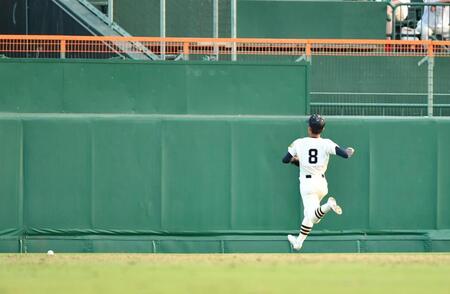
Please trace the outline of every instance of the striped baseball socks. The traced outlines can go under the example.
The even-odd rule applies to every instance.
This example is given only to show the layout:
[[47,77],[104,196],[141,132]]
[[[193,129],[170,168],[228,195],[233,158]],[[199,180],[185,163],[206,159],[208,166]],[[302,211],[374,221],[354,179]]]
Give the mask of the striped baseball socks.
[[298,238],[300,242],[302,242],[307,238],[311,231],[314,223],[318,223],[325,214],[331,210],[330,206],[327,204],[325,204],[320,207],[317,208],[314,212],[315,218],[312,219],[312,223],[311,221],[306,221],[302,222],[302,224],[300,228],[300,233]]
[[312,219],[313,223],[318,223],[325,215],[327,213],[332,209],[331,205],[332,204],[328,202],[324,204],[323,205],[318,207],[314,212],[314,214],[315,218]]
[[318,223],[323,217],[328,212],[332,209],[329,203],[325,203],[325,204],[317,208],[314,212],[315,217],[310,221],[305,222],[307,221],[302,222],[301,229],[300,227],[299,241],[302,242],[305,240],[311,231],[314,223]]
[[[322,206],[317,208],[314,212],[314,213],[318,220],[319,220],[330,210],[329,205],[325,204],[323,205]],[[324,206],[329,206],[325,208]]]
[[300,230],[299,238],[298,236],[299,241],[303,243],[303,242],[307,237],[311,231],[312,229],[312,224],[311,226],[307,226],[302,223]]

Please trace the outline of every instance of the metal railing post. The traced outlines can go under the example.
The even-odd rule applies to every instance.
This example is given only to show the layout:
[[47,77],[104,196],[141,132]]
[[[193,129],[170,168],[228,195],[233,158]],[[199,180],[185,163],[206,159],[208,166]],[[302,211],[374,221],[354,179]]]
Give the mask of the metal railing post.
[[[236,37],[237,39],[237,0],[231,0],[231,38],[235,39]],[[233,42],[232,45],[231,59],[232,61],[236,61],[237,60],[236,49],[236,42]]]
[[[219,36],[219,2],[218,0],[214,0],[213,3],[213,38],[218,38]],[[219,49],[217,43],[215,43],[214,46],[214,53],[216,60],[219,60]]]
[[64,40],[61,40],[60,47],[60,57],[61,59],[65,59],[66,57],[66,40],[62,39]]
[[427,77],[428,78],[427,89],[428,96],[427,103],[427,114],[429,117],[433,116],[433,108],[434,100],[433,102],[434,91],[433,86],[434,88],[434,59],[433,44],[429,40],[427,51],[428,49],[428,58],[427,62],[428,66]]
[[186,42],[186,40],[183,44],[183,50],[184,60],[189,60],[189,53],[190,55],[189,48],[189,42]]
[[307,40],[305,50],[306,60],[307,62],[311,62],[311,44],[310,40]]
[[[396,12],[397,6],[393,5],[395,6],[391,6],[392,7],[391,20],[391,31],[392,29],[391,35],[391,39],[394,40],[395,40],[395,34],[396,18]],[[388,4],[390,5],[390,3]]]
[[113,0],[108,0],[108,17],[110,25],[113,24],[114,20],[114,14],[113,16],[114,11],[113,4]]
[[[166,38],[166,0],[160,0],[160,37],[162,38]],[[165,60],[166,51],[165,44],[166,46],[165,41],[161,41],[160,48],[160,58],[161,60]]]

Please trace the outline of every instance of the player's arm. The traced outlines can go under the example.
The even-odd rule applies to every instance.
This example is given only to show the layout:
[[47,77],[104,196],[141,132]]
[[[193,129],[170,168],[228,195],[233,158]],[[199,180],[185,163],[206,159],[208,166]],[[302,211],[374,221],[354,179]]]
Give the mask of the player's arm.
[[350,158],[354,153],[355,152],[353,148],[349,147],[345,149],[342,148],[338,146],[335,146],[335,154],[341,157],[346,158]]
[[297,156],[292,156],[288,151],[287,154],[283,157],[282,162],[287,164],[289,163],[293,164],[297,166],[299,166],[299,161]]

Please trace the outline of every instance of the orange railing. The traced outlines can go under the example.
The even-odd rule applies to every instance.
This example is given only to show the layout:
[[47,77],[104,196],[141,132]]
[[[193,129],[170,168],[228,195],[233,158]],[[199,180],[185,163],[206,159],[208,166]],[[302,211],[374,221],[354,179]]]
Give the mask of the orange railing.
[[242,56],[246,55],[263,56],[312,56],[316,55],[335,56],[425,56],[450,57],[450,41],[408,41],[386,40],[372,40],[322,39],[260,39],[240,38],[236,39],[224,38],[170,38],[148,37],[70,36],[20,35],[0,35],[0,54],[13,57],[49,57],[58,58],[62,57],[73,58],[107,58],[119,55],[137,55],[156,57],[171,55],[177,55],[187,59],[193,55],[213,55],[220,56],[233,55]]

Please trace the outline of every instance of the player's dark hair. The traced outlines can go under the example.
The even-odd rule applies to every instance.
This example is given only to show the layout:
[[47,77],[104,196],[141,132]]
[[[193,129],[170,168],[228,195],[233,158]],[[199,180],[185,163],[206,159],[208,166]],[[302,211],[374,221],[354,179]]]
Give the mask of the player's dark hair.
[[314,134],[320,134],[324,128],[325,124],[325,121],[320,115],[316,114],[312,114],[309,119],[308,124],[311,129],[311,132]]

